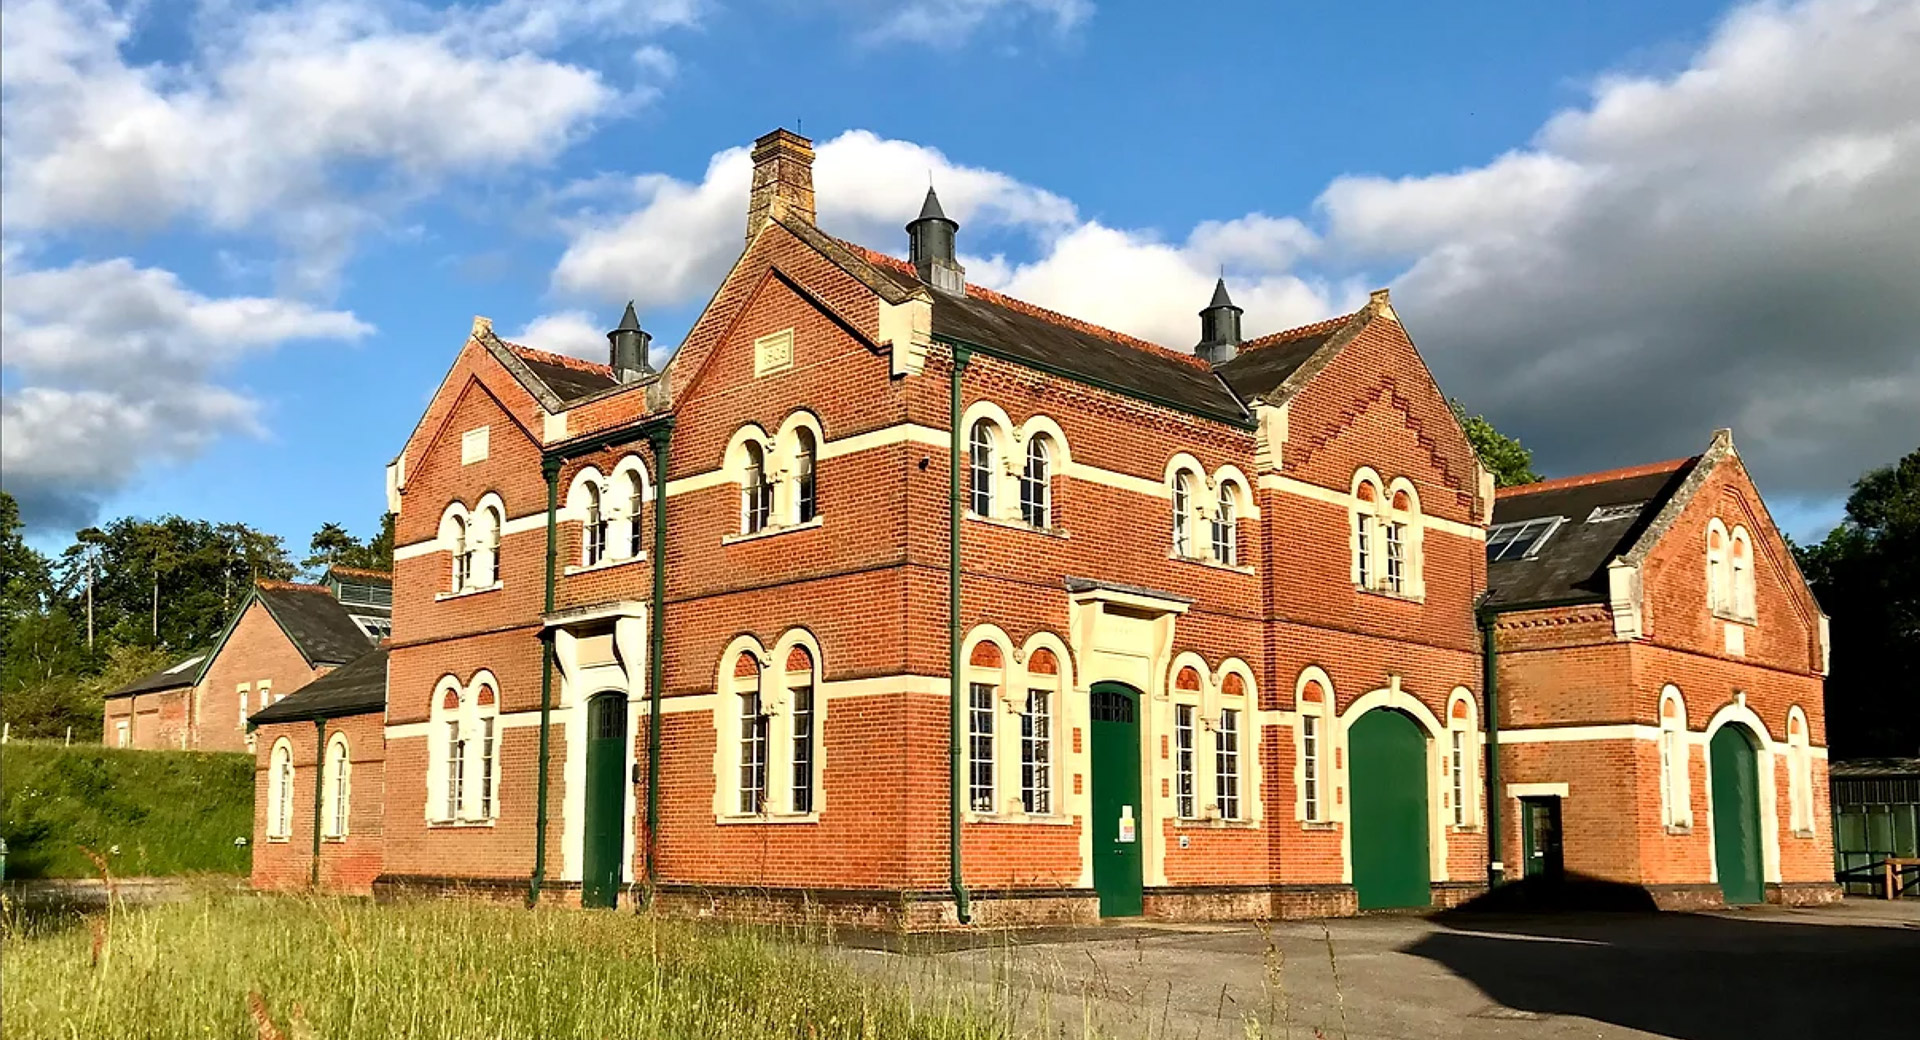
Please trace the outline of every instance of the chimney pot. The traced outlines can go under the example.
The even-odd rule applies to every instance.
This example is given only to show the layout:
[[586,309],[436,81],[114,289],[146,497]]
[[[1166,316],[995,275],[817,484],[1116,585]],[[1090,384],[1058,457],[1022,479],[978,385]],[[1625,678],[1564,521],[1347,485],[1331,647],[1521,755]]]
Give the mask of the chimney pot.
[[777,129],[755,140],[752,151],[753,169],[746,237],[749,243],[770,219],[795,220],[811,225],[815,222],[815,199],[812,177],[813,147],[810,139],[784,129]]

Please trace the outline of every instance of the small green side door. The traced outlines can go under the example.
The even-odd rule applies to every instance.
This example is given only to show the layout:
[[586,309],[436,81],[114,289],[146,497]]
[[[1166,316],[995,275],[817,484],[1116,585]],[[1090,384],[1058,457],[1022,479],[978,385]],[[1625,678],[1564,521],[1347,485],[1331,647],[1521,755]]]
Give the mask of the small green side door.
[[588,907],[616,907],[623,871],[627,785],[625,771],[627,755],[626,699],[623,694],[611,692],[595,696],[588,703],[585,781],[585,810],[582,887],[582,905]]
[[1352,876],[1361,910],[1427,906],[1431,903],[1428,827],[1427,750],[1425,735],[1410,717],[1395,711],[1377,708],[1360,716],[1348,733],[1350,771]]
[[1752,904],[1764,901],[1759,829],[1760,819],[1756,750],[1752,739],[1740,725],[1724,725],[1711,740],[1713,847],[1719,885],[1728,904]]
[[1103,917],[1138,916],[1143,910],[1143,860],[1140,841],[1142,826],[1139,692],[1120,683],[1095,683],[1090,692],[1090,747],[1093,879]]

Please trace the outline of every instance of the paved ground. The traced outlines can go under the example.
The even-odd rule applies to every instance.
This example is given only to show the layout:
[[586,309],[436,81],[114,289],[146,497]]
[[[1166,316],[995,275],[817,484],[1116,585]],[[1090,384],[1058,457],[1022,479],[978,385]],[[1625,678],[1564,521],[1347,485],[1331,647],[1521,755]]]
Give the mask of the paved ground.
[[1262,926],[1120,926],[997,937],[968,949],[848,950],[843,955],[870,972],[908,983],[932,1001],[949,992],[990,992],[1028,1026],[1050,1021],[1053,1036],[1230,1037],[1363,1038],[1598,1038],[1659,1036],[1699,1040],[1920,1036],[1920,904],[1850,900],[1836,907],[1801,910],[1769,908],[1705,914],[1383,916]]

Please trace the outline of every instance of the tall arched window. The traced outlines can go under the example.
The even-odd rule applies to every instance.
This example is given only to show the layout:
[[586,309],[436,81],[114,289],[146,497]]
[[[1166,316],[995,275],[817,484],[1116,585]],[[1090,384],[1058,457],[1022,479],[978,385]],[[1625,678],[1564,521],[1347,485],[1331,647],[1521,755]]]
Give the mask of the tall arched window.
[[771,519],[772,494],[773,488],[768,478],[764,449],[758,444],[750,441],[744,446],[745,462],[741,491],[742,497],[742,533],[758,533],[767,528]]
[[1804,711],[1796,704],[1789,709],[1787,731],[1790,807],[1790,827],[1793,834],[1802,837],[1812,836],[1815,828],[1814,793],[1809,727]]
[[1239,674],[1229,673],[1220,678],[1219,685],[1219,710],[1213,726],[1215,734],[1214,808],[1218,818],[1226,820],[1244,819],[1242,784],[1245,729],[1243,722],[1247,714],[1246,688]]
[[1183,471],[1175,474],[1172,487],[1172,519],[1171,524],[1173,552],[1176,556],[1189,557],[1193,555],[1191,532],[1192,516],[1192,477]]
[[1045,437],[1033,436],[1028,439],[1025,465],[1020,482],[1020,503],[1023,522],[1038,529],[1051,527],[1050,462],[1050,450]]
[[969,436],[969,511],[980,516],[992,516],[994,512],[994,470],[997,453],[997,447],[994,430],[990,421],[982,419],[974,423]]
[[488,504],[479,513],[477,539],[478,544],[475,548],[476,567],[475,584],[481,587],[491,586],[499,581],[499,545],[502,527],[502,519],[498,509]]
[[337,840],[347,837],[350,806],[350,754],[346,735],[336,733],[329,742],[326,755],[322,812],[325,823],[323,834],[326,838]]
[[1450,787],[1447,800],[1450,809],[1452,825],[1457,828],[1467,828],[1477,825],[1478,791],[1475,771],[1480,757],[1475,739],[1477,732],[1474,704],[1465,690],[1457,690],[1450,701],[1447,717],[1448,743],[1445,753]]
[[1690,756],[1686,711],[1682,695],[1676,687],[1669,685],[1663,689],[1660,701],[1660,760],[1661,800],[1665,827],[1684,830],[1691,827],[1690,798]]
[[457,516],[450,518],[453,536],[451,544],[452,560],[451,591],[459,592],[466,590],[471,585],[473,558],[469,544],[467,520],[463,517]]
[[1220,486],[1216,512],[1212,522],[1212,552],[1215,560],[1228,566],[1237,565],[1237,492],[1232,484],[1223,482]]
[[816,474],[817,445],[812,431],[804,426],[795,429],[794,466],[795,523],[805,523],[814,519],[818,512]]
[[1320,823],[1330,819],[1329,807],[1332,803],[1328,745],[1333,738],[1329,729],[1333,715],[1333,696],[1330,683],[1317,668],[1311,668],[1302,674],[1296,685],[1296,709],[1298,716],[1297,745],[1298,763],[1296,768],[1298,817],[1305,823]]
[[739,773],[737,811],[744,815],[761,814],[765,809],[768,775],[768,718],[762,702],[760,661],[751,653],[743,652],[737,656],[733,670],[736,707]]
[[1381,495],[1379,486],[1365,476],[1356,478],[1350,515],[1352,529],[1353,581],[1359,588],[1372,590],[1378,587],[1380,567],[1377,554],[1376,535],[1379,525],[1378,513]]
[[605,560],[608,546],[608,523],[601,487],[596,483],[589,483],[586,487],[586,512],[583,539],[583,564],[590,567]]
[[1202,725],[1203,701],[1202,681],[1198,671],[1190,667],[1182,667],[1176,675],[1174,681],[1174,786],[1176,816],[1185,819],[1196,818],[1199,814],[1197,735]]
[[1710,610],[1715,613],[1729,613],[1733,610],[1732,584],[1728,550],[1728,534],[1723,524],[1717,517],[1709,521],[1707,536],[1707,577],[1708,599]]
[[1756,617],[1755,590],[1752,545],[1748,533],[1744,527],[1736,527],[1731,531],[1729,561],[1732,612],[1742,619],[1751,620]]
[[1004,681],[1004,655],[995,643],[984,641],[975,646],[969,656],[967,730],[967,765],[968,805],[976,813],[998,812],[996,774],[997,770],[996,739],[997,704]]
[[788,733],[790,744],[790,811],[797,814],[812,813],[815,799],[816,695],[815,662],[806,648],[795,645],[788,654],[786,664],[786,689],[789,718]]
[[275,745],[270,756],[268,781],[269,787],[267,806],[267,835],[270,840],[287,840],[291,835],[294,798],[294,772],[291,743],[282,737]]
[[627,503],[626,508],[628,518],[626,556],[631,559],[640,557],[643,551],[644,535],[643,513],[645,492],[644,477],[637,469],[627,473],[625,478]]
[[1027,658],[1028,687],[1021,716],[1021,747],[1020,770],[1022,809],[1029,814],[1044,815],[1053,812],[1052,790],[1053,734],[1060,683],[1060,666],[1052,651],[1040,647],[1032,651]]

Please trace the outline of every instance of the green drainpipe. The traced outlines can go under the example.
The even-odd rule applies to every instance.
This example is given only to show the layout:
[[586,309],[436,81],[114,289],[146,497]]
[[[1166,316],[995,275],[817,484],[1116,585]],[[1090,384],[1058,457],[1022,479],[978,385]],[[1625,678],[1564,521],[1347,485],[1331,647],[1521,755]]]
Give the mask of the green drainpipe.
[[1483,685],[1485,692],[1485,714],[1487,738],[1486,793],[1488,849],[1488,882],[1490,890],[1504,882],[1502,811],[1500,792],[1499,710],[1497,668],[1497,642],[1494,628],[1497,612],[1483,608],[1478,615],[1482,639],[1483,663]]
[[962,374],[971,354],[966,348],[954,345],[950,382],[950,557],[949,561],[950,657],[950,884],[959,923],[970,924],[970,909],[963,880],[961,818],[964,787],[961,726],[962,716],[961,542],[962,501],[961,470],[964,439],[961,428]]
[[664,680],[665,603],[666,595],[665,571],[667,560],[667,458],[672,426],[670,421],[648,433],[652,450],[655,493],[653,521],[652,600],[649,616],[649,718],[646,829],[647,838],[646,851],[647,900],[651,903],[658,883],[658,861],[659,786],[662,734],[662,687]]
[[[534,862],[528,896],[528,907],[537,906],[545,876],[546,841],[548,821],[551,700],[553,660],[549,637],[543,626],[541,634],[541,685]],[[558,487],[562,464],[560,458],[547,458],[542,461],[542,471],[547,483],[546,536],[543,618],[554,611],[557,562],[557,519]]]
[[317,891],[319,884],[319,863],[321,844],[321,821],[323,810],[323,794],[325,783],[326,731],[326,718],[316,718],[316,773],[312,846],[312,856],[310,866],[310,889]]

